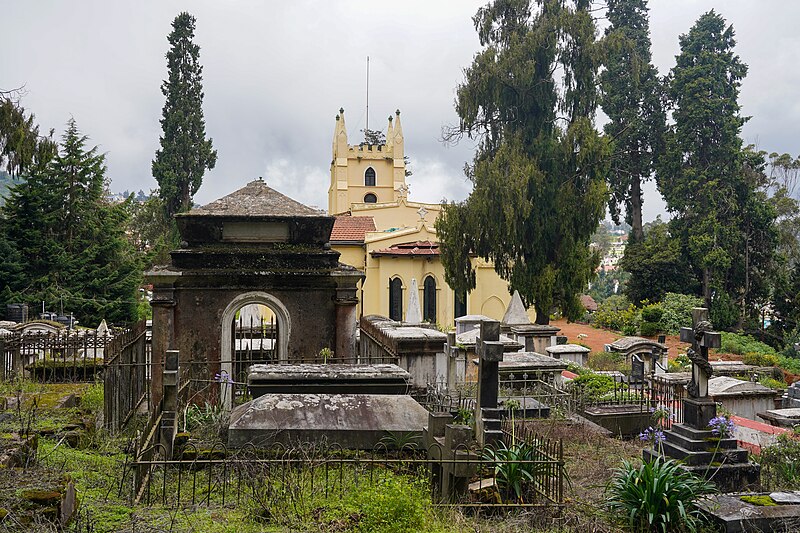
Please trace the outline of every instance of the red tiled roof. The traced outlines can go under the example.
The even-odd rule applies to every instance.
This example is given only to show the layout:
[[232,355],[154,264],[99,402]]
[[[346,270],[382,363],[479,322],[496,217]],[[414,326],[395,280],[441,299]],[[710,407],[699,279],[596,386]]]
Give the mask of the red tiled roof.
[[373,256],[387,255],[392,256],[439,256],[439,243],[428,241],[417,241],[407,243],[397,244],[385,249],[376,250],[372,252]]
[[364,242],[366,232],[375,231],[376,227],[372,217],[364,216],[336,216],[330,239],[333,242]]
[[580,296],[580,301],[584,308],[588,311],[592,312],[597,311],[598,305],[593,298],[589,295],[584,294]]

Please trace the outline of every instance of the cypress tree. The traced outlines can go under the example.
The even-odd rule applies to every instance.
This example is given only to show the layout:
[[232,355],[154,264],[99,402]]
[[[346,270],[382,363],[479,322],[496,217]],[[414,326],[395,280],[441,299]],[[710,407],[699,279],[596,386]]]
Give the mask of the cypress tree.
[[[525,303],[535,305],[538,323],[547,323],[553,306],[557,306],[570,318],[581,314],[579,298],[600,260],[587,246],[604,211],[610,145],[592,126],[597,101],[596,76],[600,58],[589,1],[542,0],[535,9],[531,0],[498,0],[479,10],[473,20],[483,49],[476,55],[457,91],[456,109],[461,122],[452,134],[480,138],[480,144],[468,172],[474,188],[464,202],[445,204],[436,225],[447,282],[457,293],[475,288],[475,273],[471,254],[493,261],[496,272],[520,293]],[[562,84],[556,81],[554,72],[563,73]]]
[[199,62],[199,46],[194,43],[195,18],[184,11],[176,17],[172,24],[173,30],[168,37],[170,48],[166,55],[168,66],[168,79],[163,81],[161,89],[166,98],[160,122],[163,132],[160,138],[160,149],[156,151],[155,158],[152,163],[152,173],[159,185],[159,195],[163,200],[168,217],[191,208],[193,196],[201,186],[204,172],[214,168],[217,156],[212,146],[212,139],[206,139],[202,103],[204,95],[202,87],[202,67]]
[[611,171],[609,175],[609,209],[612,219],[619,225],[621,208],[625,207],[625,221],[631,225],[631,243],[640,242],[643,237],[642,210],[642,183],[651,177],[657,159],[663,151],[665,123],[665,113],[662,101],[662,89],[656,68],[651,63],[651,45],[646,0],[609,0],[607,16],[610,23],[605,36],[606,52],[605,69],[600,76],[602,94],[601,105],[609,120],[603,130],[614,142]]

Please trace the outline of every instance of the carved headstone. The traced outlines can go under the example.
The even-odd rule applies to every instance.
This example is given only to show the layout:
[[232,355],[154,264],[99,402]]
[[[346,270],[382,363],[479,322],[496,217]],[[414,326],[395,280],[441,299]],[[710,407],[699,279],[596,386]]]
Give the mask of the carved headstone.
[[708,308],[693,308],[692,312],[693,328],[680,328],[680,341],[691,343],[691,348],[687,350],[687,355],[692,363],[692,377],[687,389],[690,397],[684,401],[685,411],[685,423],[697,429],[706,429],[710,420],[716,415],[716,405],[708,396],[708,381],[712,373],[712,368],[708,360],[708,348],[718,348],[721,343],[721,334],[712,331],[712,326],[708,319]]
[[419,291],[417,282],[415,278],[412,278],[409,292],[408,303],[406,314],[406,323],[414,325],[421,324],[422,322],[422,315],[419,297]]

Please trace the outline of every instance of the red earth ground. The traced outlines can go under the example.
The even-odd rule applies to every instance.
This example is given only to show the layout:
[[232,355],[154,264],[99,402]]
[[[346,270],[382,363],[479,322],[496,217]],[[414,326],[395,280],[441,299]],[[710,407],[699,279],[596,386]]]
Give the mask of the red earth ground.
[[[568,337],[568,343],[581,343],[586,345],[594,352],[599,352],[604,351],[604,345],[609,344],[622,337],[623,335],[617,332],[609,330],[596,328],[590,325],[581,323],[570,323],[563,319],[551,321],[551,325],[561,328],[560,335],[564,335]],[[680,342],[678,335],[667,335],[666,342],[668,349],[668,355],[669,359],[673,359],[681,353],[685,353],[690,344]],[[714,354],[714,360],[741,360],[741,356],[732,354]],[[582,338],[577,337],[579,334],[586,335]],[[650,338],[656,340],[655,336]]]

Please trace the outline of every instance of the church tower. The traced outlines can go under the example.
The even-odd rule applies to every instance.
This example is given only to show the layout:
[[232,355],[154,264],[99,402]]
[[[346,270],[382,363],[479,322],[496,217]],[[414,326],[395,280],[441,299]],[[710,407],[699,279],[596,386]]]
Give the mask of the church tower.
[[399,109],[395,113],[395,117],[389,116],[385,143],[374,145],[363,143],[349,146],[343,109],[339,109],[336,119],[332,150],[331,179],[329,190],[328,213],[332,215],[348,212],[353,204],[387,203],[396,202],[405,197],[407,189],[405,179],[404,140]]

